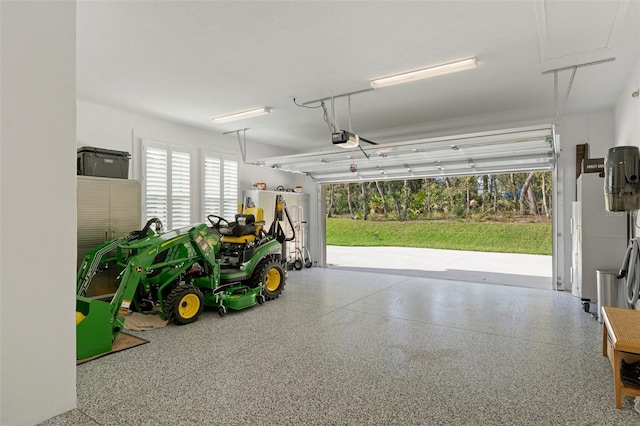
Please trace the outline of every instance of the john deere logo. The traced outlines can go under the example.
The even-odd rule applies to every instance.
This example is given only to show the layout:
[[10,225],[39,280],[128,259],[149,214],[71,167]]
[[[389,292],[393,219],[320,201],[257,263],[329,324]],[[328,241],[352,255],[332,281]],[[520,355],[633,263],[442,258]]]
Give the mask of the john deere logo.
[[137,266],[139,267],[136,267],[136,273],[142,273],[143,269],[141,266]]

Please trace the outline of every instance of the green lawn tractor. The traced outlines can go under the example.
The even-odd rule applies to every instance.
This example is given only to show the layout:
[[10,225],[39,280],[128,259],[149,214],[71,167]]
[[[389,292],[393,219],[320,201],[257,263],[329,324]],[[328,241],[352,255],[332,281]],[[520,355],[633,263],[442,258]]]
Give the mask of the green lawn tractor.
[[[252,208],[236,216],[233,223],[213,214],[208,217],[210,224],[203,223],[164,232],[158,219],[153,219],[141,230],[105,243],[86,254],[79,267],[77,278],[76,316],[77,360],[110,351],[114,340],[124,327],[125,318],[130,311],[157,314],[175,324],[188,324],[197,320],[205,306],[213,308],[223,317],[229,310],[240,310],[278,297],[285,286],[285,244],[296,236],[285,236],[279,221],[283,219],[282,211],[276,207],[276,218],[268,232],[263,231],[262,208]],[[110,302],[84,297],[92,278],[101,269],[114,264],[118,271],[117,289]],[[284,212],[290,223],[290,218],[284,207]],[[283,206],[280,200],[277,206]]]

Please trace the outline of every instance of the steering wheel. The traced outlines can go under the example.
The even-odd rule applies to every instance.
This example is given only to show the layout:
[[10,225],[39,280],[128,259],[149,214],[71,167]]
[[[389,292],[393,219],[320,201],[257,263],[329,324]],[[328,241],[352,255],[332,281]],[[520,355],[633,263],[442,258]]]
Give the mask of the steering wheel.
[[220,216],[214,215],[208,215],[207,218],[212,225],[212,226],[215,230],[219,230],[222,227],[226,227],[230,228],[231,226],[229,222],[227,220]]

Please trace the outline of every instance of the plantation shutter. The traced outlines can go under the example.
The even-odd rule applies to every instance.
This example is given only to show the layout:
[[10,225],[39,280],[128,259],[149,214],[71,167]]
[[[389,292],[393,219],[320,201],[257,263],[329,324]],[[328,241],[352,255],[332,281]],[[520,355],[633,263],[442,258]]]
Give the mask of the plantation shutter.
[[220,216],[230,221],[234,220],[237,211],[238,175],[238,162],[233,160],[225,159],[213,153],[203,153],[203,210],[203,216],[214,215]]
[[221,159],[205,155],[204,160],[204,216],[212,214],[222,216],[221,206],[222,205],[220,185],[221,177]]
[[238,164],[236,161],[228,160],[224,160],[223,186],[224,190],[223,196],[224,204],[224,218],[233,218],[238,211],[237,205],[238,205],[237,199],[238,185]]
[[147,146],[145,150],[145,177],[146,217],[145,222],[154,217],[160,219],[166,228],[168,225],[168,195],[167,150]]
[[146,221],[152,218],[159,218],[166,230],[191,225],[191,155],[188,149],[145,141],[143,142],[144,158],[143,170],[145,211]]
[[171,227],[176,228],[191,225],[191,219],[190,174],[190,154],[187,152],[179,152],[173,151],[171,157],[171,174],[170,178],[171,182]]

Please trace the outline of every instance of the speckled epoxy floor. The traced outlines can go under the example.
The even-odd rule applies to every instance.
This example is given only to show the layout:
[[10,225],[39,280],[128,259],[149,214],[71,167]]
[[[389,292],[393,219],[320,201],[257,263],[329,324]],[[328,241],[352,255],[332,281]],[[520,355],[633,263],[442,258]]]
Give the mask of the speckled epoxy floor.
[[148,339],[150,343],[77,366],[78,409],[42,423],[46,425],[235,425],[309,424],[530,425],[639,425],[640,415],[632,409],[632,399],[625,397],[623,410],[615,410],[611,366],[601,354],[601,327],[590,315],[583,312],[581,302],[566,292],[329,269],[314,268],[290,272],[285,292],[277,300],[220,318],[214,310],[206,311],[195,324],[134,333]]

